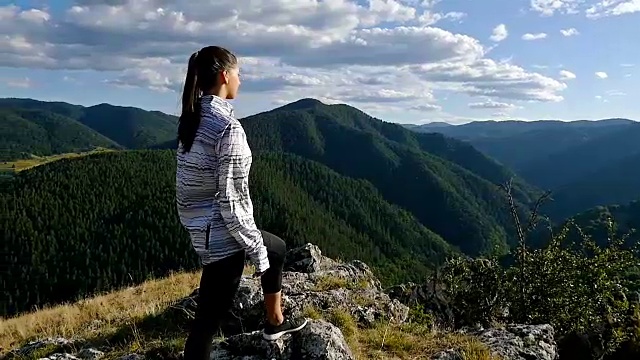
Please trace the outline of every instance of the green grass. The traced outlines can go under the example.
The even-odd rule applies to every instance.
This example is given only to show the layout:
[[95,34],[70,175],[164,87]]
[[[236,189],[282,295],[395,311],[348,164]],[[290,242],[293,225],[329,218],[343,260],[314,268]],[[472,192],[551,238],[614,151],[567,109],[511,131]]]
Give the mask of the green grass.
[[28,159],[21,159],[10,161],[0,162],[0,172],[4,172],[15,173],[55,161],[63,159],[80,157],[100,153],[110,152],[115,150],[104,148],[97,148],[90,151],[58,154],[49,156],[37,156],[33,155]]

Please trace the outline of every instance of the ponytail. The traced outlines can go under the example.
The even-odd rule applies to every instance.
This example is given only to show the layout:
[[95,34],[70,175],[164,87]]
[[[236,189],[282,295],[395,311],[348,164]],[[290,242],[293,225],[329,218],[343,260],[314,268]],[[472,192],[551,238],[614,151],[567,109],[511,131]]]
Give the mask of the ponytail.
[[182,111],[179,119],[178,132],[178,142],[182,144],[183,152],[189,152],[192,146],[198,129],[200,124],[200,90],[198,86],[198,76],[196,63],[198,52],[194,52],[191,56],[188,63],[188,67],[182,97]]

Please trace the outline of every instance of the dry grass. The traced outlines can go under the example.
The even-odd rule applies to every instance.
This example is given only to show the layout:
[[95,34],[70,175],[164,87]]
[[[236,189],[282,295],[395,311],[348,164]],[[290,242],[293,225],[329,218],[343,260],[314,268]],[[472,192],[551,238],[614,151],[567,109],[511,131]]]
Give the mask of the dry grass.
[[145,317],[158,314],[165,310],[168,304],[189,294],[198,284],[200,273],[179,273],[160,280],[152,280],[137,286],[83,300],[73,304],[67,304],[44,309],[13,318],[0,320],[0,347],[5,350],[36,338],[52,337],[59,336],[66,338],[88,338],[94,336],[97,332],[104,336],[108,336],[124,326],[131,324]]
[[[137,352],[145,353],[149,358],[172,358],[184,347],[184,329],[177,329],[168,319],[161,317],[168,305],[192,292],[198,285],[200,272],[173,274],[164,279],[150,280],[138,286],[96,296],[76,303],[52,307],[8,319],[0,319],[0,358],[9,350],[34,339],[59,336],[70,339],[84,339],[93,345],[105,345],[114,349],[106,355],[106,359],[116,358],[126,353]],[[360,328],[349,313],[338,308],[324,313],[314,308],[307,308],[304,315],[315,320],[323,318],[341,328],[357,359],[427,359],[439,351],[452,348],[462,350],[465,360],[493,360],[485,347],[475,339],[461,335],[428,331],[428,327],[412,325],[399,326],[381,323],[371,328]],[[47,347],[28,358],[42,357],[56,351],[56,347]],[[252,267],[245,267],[245,274],[250,275],[255,271]],[[327,279],[328,288],[332,288],[337,284]]]
[[347,312],[339,308],[334,308],[324,313],[314,307],[306,307],[303,315],[312,319],[325,319],[340,328],[354,354],[357,359],[429,359],[439,352],[450,349],[457,349],[465,360],[501,360],[492,355],[487,347],[476,339],[472,337],[460,334],[432,331],[428,327],[410,324],[396,325],[385,322],[381,322],[370,328],[363,328],[358,326],[354,318]]
[[366,280],[360,279],[356,281],[333,275],[329,274],[318,278],[314,287],[313,290],[318,291],[327,291],[342,288],[353,289],[363,289],[368,285]]
[[97,148],[90,151],[78,153],[66,153],[40,157],[33,155],[28,159],[21,159],[13,161],[4,162],[0,162],[0,172],[4,171],[7,172],[18,172],[32,168],[41,165],[62,159],[80,157],[92,154],[110,152],[115,150],[103,148]]

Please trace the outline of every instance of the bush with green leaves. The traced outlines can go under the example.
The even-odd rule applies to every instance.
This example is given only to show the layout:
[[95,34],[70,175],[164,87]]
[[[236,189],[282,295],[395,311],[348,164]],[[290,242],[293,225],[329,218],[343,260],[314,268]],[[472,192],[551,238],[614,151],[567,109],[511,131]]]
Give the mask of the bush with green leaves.
[[[447,294],[457,317],[456,322],[458,326],[490,325],[496,322],[539,324],[552,324],[560,341],[572,335],[586,340],[595,359],[615,353],[623,344],[626,349],[637,347],[640,336],[640,310],[637,300],[637,270],[640,260],[637,247],[625,246],[625,237],[616,233],[612,218],[601,225],[606,229],[607,239],[594,239],[581,231],[579,226],[571,221],[566,222],[559,233],[551,236],[551,240],[544,246],[536,249],[527,248],[524,232],[520,232],[520,242],[516,250],[513,263],[506,267],[501,266],[497,258],[481,259],[457,258],[449,260],[442,269],[439,279],[447,290]],[[567,242],[567,235],[572,230],[579,234],[578,241]]]

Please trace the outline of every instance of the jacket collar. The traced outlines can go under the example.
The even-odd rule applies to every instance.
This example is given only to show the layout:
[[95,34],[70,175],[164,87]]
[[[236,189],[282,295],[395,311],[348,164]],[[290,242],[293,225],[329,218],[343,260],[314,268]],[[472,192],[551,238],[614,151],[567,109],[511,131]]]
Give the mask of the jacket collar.
[[211,104],[211,106],[225,115],[234,116],[234,109],[232,104],[226,100],[216,95],[203,95],[201,100]]

